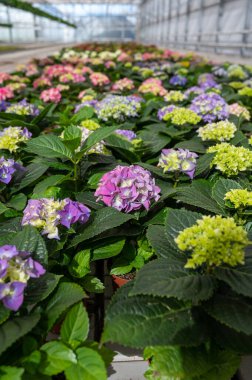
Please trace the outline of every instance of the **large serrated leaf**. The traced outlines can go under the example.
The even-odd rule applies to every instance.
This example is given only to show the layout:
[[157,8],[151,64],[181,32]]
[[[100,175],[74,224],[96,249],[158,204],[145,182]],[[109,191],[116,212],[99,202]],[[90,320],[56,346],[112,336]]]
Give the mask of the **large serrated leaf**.
[[53,175],[48,177],[44,179],[35,186],[33,192],[35,194],[42,194],[46,191],[48,187],[55,186],[61,183],[68,178],[66,175],[57,174],[59,175]]
[[102,140],[106,138],[112,134],[117,128],[118,130],[118,126],[112,126],[110,127],[106,127],[100,128],[91,133],[85,142],[80,152],[80,155],[87,152],[87,151]]
[[39,278],[29,280],[29,285],[26,290],[25,295],[25,303],[34,304],[38,302],[42,301],[48,297],[54,290],[58,284],[60,279],[63,275],[58,275],[51,273],[46,272],[46,274]]
[[194,316],[190,306],[182,305],[174,300],[156,297],[146,296],[129,296],[133,286],[129,283],[118,290],[114,296],[107,310],[105,321],[105,326],[102,341],[105,342],[110,341],[136,348],[143,348],[149,345],[181,345],[193,345],[200,344],[205,337],[205,326],[198,320]]
[[40,318],[40,314],[32,314],[34,315],[19,317],[14,317],[13,319],[6,322],[0,326],[0,343],[1,341],[0,350],[0,354],[1,354],[16,341],[34,328],[38,322]]
[[159,259],[146,264],[137,274],[131,294],[132,295],[138,295],[140,294],[157,296],[162,297],[174,297],[180,300],[196,302],[209,299],[212,295],[214,290],[214,281],[212,276],[198,274],[187,270],[180,264],[176,264],[166,259]]
[[235,330],[235,331],[243,333],[247,335],[252,335],[252,327],[251,323],[252,317],[252,304],[248,303],[246,299],[240,296],[220,295],[221,294],[214,296],[214,298],[207,302],[204,308],[210,316],[214,318],[221,323]]
[[88,315],[84,307],[82,302],[73,306],[66,316],[62,325],[60,333],[61,339],[65,342],[71,345],[75,345],[75,341],[80,343],[85,341],[88,335],[89,329],[89,320]]
[[47,264],[48,260],[48,256],[47,249],[45,243],[43,239],[40,235],[36,228],[28,225],[23,228],[23,230],[17,233],[13,240],[13,243],[19,250],[28,252],[32,253],[33,258],[43,264]]
[[26,151],[30,152],[43,157],[50,158],[66,158],[71,160],[72,158],[72,154],[71,150],[66,147],[61,140],[56,136],[51,134],[49,135],[40,135],[40,136],[30,140],[27,142]]
[[34,182],[42,176],[47,170],[49,166],[50,165],[45,164],[41,164],[33,163],[26,167],[26,171],[25,175],[21,181],[19,187],[12,192],[16,192],[19,191],[22,189],[28,186]]
[[71,306],[84,298],[85,295],[83,289],[78,285],[74,283],[66,283],[62,282],[58,287],[56,292],[50,300],[47,305],[45,310],[45,314],[47,318],[48,322],[48,330],[50,330],[53,325],[63,312],[67,310]]
[[206,180],[195,180],[190,186],[179,188],[177,190],[177,194],[174,198],[182,202],[211,212],[217,214],[223,214],[224,212],[219,206],[214,199],[211,198],[212,192],[212,188],[210,183]]
[[120,212],[113,208],[107,207],[108,208],[103,208],[97,211],[92,222],[84,229],[84,231],[74,238],[70,246],[71,247],[76,245],[84,241],[92,238],[102,233],[111,229],[119,226],[134,218],[134,216]]
[[61,342],[57,341],[52,341],[47,343],[46,343],[41,347],[41,351],[46,352],[46,359],[42,363],[40,370],[43,374],[50,375],[56,375],[62,372],[74,363],[75,365],[77,362],[75,354],[71,349]]
[[224,200],[226,193],[230,191],[232,189],[242,189],[242,186],[237,182],[233,180],[222,178],[220,178],[214,185],[212,189],[212,196],[219,205],[223,208],[225,207],[225,200]]

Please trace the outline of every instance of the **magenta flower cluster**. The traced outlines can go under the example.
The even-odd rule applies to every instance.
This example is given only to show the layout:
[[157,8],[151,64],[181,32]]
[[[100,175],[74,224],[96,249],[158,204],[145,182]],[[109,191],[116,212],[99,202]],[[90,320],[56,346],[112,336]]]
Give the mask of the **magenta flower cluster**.
[[37,278],[41,276],[45,273],[45,270],[41,264],[30,257],[31,254],[28,252],[20,251],[13,245],[5,245],[0,247],[0,300],[6,308],[15,311],[19,309],[23,302],[24,298],[24,291],[27,286],[27,283],[30,278]]
[[152,177],[150,172],[137,165],[123,166],[118,165],[115,169],[103,175],[96,190],[95,195],[97,197],[97,201],[101,200],[108,206],[113,207],[120,211],[128,213],[132,211],[137,211],[143,207],[147,210],[149,209],[152,201],[157,201],[160,197],[159,193],[161,191],[159,187],[155,185],[155,179]]

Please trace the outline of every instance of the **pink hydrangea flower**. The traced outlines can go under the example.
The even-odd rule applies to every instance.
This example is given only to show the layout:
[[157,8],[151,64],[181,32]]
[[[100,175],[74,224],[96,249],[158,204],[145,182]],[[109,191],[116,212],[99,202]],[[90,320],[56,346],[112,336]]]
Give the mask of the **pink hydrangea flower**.
[[1,87],[0,90],[0,101],[3,101],[14,97],[14,94],[12,90],[7,86],[3,87]]
[[35,80],[34,80],[33,84],[33,88],[35,88],[35,89],[40,87],[51,86],[52,84],[49,78],[45,77],[46,76],[42,76],[40,77]]
[[138,89],[139,92],[142,93],[151,93],[156,96],[163,96],[167,94],[167,90],[162,86],[162,82],[160,79],[156,78],[148,78],[142,83]]
[[94,72],[90,75],[90,79],[93,85],[96,86],[103,86],[109,84],[110,82],[109,78],[106,75],[99,72]]
[[50,88],[50,89],[42,91],[41,96],[40,94],[40,99],[44,101],[45,102],[59,103],[61,99],[61,94],[59,89],[57,88]]
[[155,179],[152,177],[150,172],[137,165],[132,165],[128,167],[119,165],[113,170],[103,175],[96,190],[95,195],[97,197],[97,201],[101,200],[108,206],[113,207],[120,211],[123,211],[127,213],[141,209],[143,207],[148,210],[153,200],[157,201],[160,197],[159,193],[161,191],[159,187],[155,185]]
[[128,78],[124,78],[115,82],[112,86],[112,90],[118,91],[128,90],[132,90],[134,88],[134,84],[132,80]]
[[2,72],[0,72],[0,84],[4,83],[3,82],[11,79],[11,77],[8,73]]

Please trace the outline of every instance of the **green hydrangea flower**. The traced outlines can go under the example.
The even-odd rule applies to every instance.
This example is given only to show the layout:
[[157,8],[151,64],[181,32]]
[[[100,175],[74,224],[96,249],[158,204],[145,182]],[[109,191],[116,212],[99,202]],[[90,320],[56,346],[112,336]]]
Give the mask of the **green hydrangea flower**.
[[243,88],[238,91],[239,96],[240,95],[252,97],[252,88],[251,88],[247,86]]
[[96,122],[92,120],[85,120],[81,122],[81,126],[86,128],[91,131],[93,131],[101,127],[100,126],[97,122]]
[[229,177],[230,176],[238,175],[240,171],[241,172],[252,169],[252,151],[243,147],[238,147],[231,145],[227,143],[221,143],[209,148],[207,152],[210,153],[217,152],[211,163],[211,168],[215,165],[217,170],[219,170],[223,173]]
[[200,138],[204,141],[210,141],[208,140],[219,141],[228,141],[234,137],[234,133],[236,132],[237,128],[234,123],[227,121],[229,120],[225,120],[215,123],[210,123],[198,129],[198,134]]
[[244,249],[249,243],[247,233],[241,226],[237,226],[233,218],[224,218],[219,215],[215,216],[205,216],[201,219],[197,220],[196,224],[182,231],[175,240],[180,250],[192,252],[185,266],[187,268],[196,268],[205,264],[208,267],[219,266],[225,264],[232,266],[235,266],[239,264],[244,264]]
[[252,192],[247,190],[248,189],[233,189],[228,192],[225,195],[224,199],[231,202],[234,206],[234,208],[238,209],[239,208],[248,206],[252,206]]
[[180,108],[176,108],[171,112],[166,114],[162,119],[166,121],[171,120],[172,123],[178,125],[183,125],[187,123],[194,125],[200,122],[201,121],[201,117],[199,116],[193,111],[189,109],[182,107]]
[[230,65],[228,69],[228,77],[230,78],[234,78],[245,79],[247,76],[246,72],[243,69],[240,65]]
[[165,94],[164,100],[168,102],[175,102],[175,103],[183,101],[186,97],[181,91],[170,91],[166,96]]
[[244,83],[243,82],[239,82],[233,81],[234,82],[230,82],[229,85],[230,86],[235,89],[240,89],[245,87]]

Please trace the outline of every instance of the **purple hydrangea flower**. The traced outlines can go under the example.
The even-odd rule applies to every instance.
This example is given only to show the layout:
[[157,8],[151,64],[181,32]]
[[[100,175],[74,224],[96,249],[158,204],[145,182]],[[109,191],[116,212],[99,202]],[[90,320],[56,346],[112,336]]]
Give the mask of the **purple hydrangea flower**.
[[180,75],[175,75],[173,76],[172,76],[169,82],[171,85],[178,86],[185,86],[187,82],[187,78]]
[[2,112],[6,111],[6,110],[10,105],[11,103],[4,101],[0,101],[0,112]]
[[158,113],[157,117],[158,115],[159,120],[163,120],[164,116],[168,113],[172,112],[176,107],[175,105],[169,105],[169,106],[161,108],[162,109],[159,109]]
[[76,106],[74,112],[75,113],[79,112],[79,110],[86,106],[91,107],[95,107],[98,102],[96,99],[92,99],[94,100],[87,100],[84,102]]
[[18,255],[19,253],[16,247],[17,246],[11,245],[5,245],[0,247],[0,259],[3,260],[5,259],[8,260]]
[[24,291],[27,285],[29,278],[37,278],[41,276],[45,273],[45,270],[41,264],[31,258],[29,252],[23,252],[17,250],[16,246],[10,245],[5,245],[0,248],[0,299],[5,307],[11,310],[16,311],[19,309],[23,302],[24,296]]
[[64,200],[67,202],[63,210],[59,212],[60,218],[60,223],[65,226],[65,227],[70,228],[71,224],[73,224],[77,222],[79,222],[83,224],[87,222],[89,218],[91,213],[90,209],[83,204],[79,202],[75,201],[72,201],[72,200],[68,198]]
[[124,166],[118,166],[113,170],[103,175],[96,190],[95,195],[97,197],[97,201],[101,200],[108,206],[113,207],[120,211],[123,211],[127,213],[141,209],[143,206],[147,211],[150,207],[151,201],[159,199],[160,188],[155,185],[155,181],[151,176],[150,172],[137,165],[132,165],[128,167]]
[[192,179],[193,179],[195,173],[196,167],[196,159],[198,156],[197,154],[186,149],[163,149],[159,161],[158,166],[162,168],[164,172],[181,172],[187,175]]
[[213,74],[209,73],[203,73],[205,74],[201,74],[198,79],[198,83],[199,87],[205,90],[212,88],[220,88],[220,84],[219,86],[214,79],[214,78]]
[[126,138],[127,140],[132,141],[132,140],[137,138],[137,136],[133,131],[129,130],[122,129],[118,129],[114,132],[117,134],[122,136]]
[[3,157],[1,157],[0,160],[0,182],[7,184],[11,181],[12,177],[12,175],[16,170],[15,165],[15,161],[12,159],[6,159]]
[[15,113],[21,115],[28,115],[35,116],[39,115],[40,111],[39,110],[35,105],[28,103],[26,99],[24,99],[19,102],[15,104],[11,104],[6,108],[6,112],[9,113]]
[[193,86],[189,88],[184,92],[186,93],[184,93],[186,97],[188,97],[192,94],[196,94],[199,95],[203,93],[204,93],[204,89],[198,86]]
[[214,92],[206,93],[200,95],[193,99],[190,109],[200,115],[205,122],[212,122],[218,120],[223,120],[228,118],[229,114],[228,109],[228,105],[222,97]]

